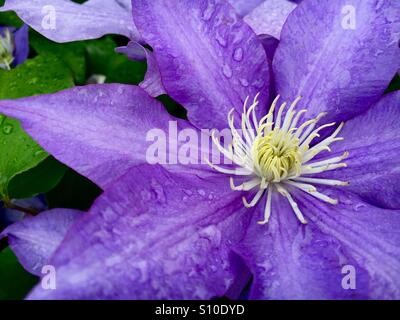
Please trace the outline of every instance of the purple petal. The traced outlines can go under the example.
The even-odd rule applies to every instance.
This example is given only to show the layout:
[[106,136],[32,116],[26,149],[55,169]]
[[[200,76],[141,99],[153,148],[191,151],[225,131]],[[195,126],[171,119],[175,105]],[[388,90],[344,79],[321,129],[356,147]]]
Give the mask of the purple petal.
[[98,38],[106,34],[119,34],[138,40],[139,36],[133,23],[130,6],[127,6],[128,1],[121,2],[116,0],[90,0],[81,5],[68,0],[36,0],[24,1],[26,0],[7,0],[5,4],[0,11],[6,11],[11,10],[15,11],[22,20],[34,29],[46,37],[57,42],[65,42]]
[[261,92],[260,105],[264,105],[268,96],[268,83],[269,73],[266,55],[261,44],[253,32],[236,14],[233,8],[228,4],[220,0],[215,4],[210,1],[182,1],[172,2],[167,0],[151,1],[133,0],[133,7],[136,13],[134,20],[145,41],[153,47],[156,60],[160,69],[162,83],[168,94],[188,110],[188,119],[199,128],[227,128],[227,114],[233,107],[241,112],[245,98]]
[[146,49],[136,41],[129,41],[127,45],[128,46],[122,46],[115,49],[116,52],[124,54],[130,59],[132,60],[136,60],[141,61],[146,59]]
[[0,234],[0,238],[4,237],[8,237],[8,241],[11,248],[25,269],[30,272],[36,275],[41,275],[42,267],[47,264],[50,258],[64,237],[70,227],[76,219],[80,216],[81,212],[76,210],[68,209],[52,209],[54,210],[45,211],[34,217],[28,217],[20,221],[13,224],[7,228]]
[[[308,222],[305,226],[298,222],[292,210],[284,198],[277,196],[273,199],[273,210],[269,224],[262,226],[252,222],[246,237],[237,251],[246,259],[254,274],[254,279],[250,297],[256,299],[400,299],[400,212],[373,207],[363,202],[355,196],[340,190],[324,190],[324,192],[340,200],[338,205],[327,204],[305,194],[297,194],[296,199]],[[349,271],[345,268],[355,268],[355,289],[345,289],[342,285],[343,279]]]
[[280,34],[283,26],[289,14],[296,8],[296,4],[287,0],[266,0],[256,7],[249,13],[244,17],[244,21],[253,29],[256,34],[266,34],[275,37],[276,39],[280,39]]
[[137,42],[131,40],[126,47],[117,48],[117,52],[123,53],[133,60],[140,60],[147,59],[147,69],[145,77],[143,81],[138,85],[143,89],[152,97],[156,97],[160,95],[165,94],[165,90],[161,81],[161,77],[157,63],[153,53],[147,49]]
[[15,47],[14,58],[13,64],[16,65],[22,64],[28,57],[29,53],[29,28],[28,26],[24,24],[21,28],[14,32],[14,37]]
[[164,86],[161,80],[161,76],[159,68],[154,54],[147,49],[145,49],[146,54],[147,66],[147,70],[143,81],[138,85],[143,89],[152,97],[156,97],[166,93]]
[[303,96],[303,103],[308,106],[307,117],[312,117],[323,111],[329,112],[325,121],[338,120],[347,120],[363,112],[379,99],[395,74],[400,66],[400,51],[398,47],[398,39],[400,2],[395,1],[353,0],[322,1],[311,0],[301,2],[289,17],[282,31],[281,40],[274,58],[274,69],[277,92],[282,95],[285,100],[291,101],[298,96]]
[[340,136],[344,137],[344,141],[339,142],[334,147],[334,151],[339,155],[345,151],[349,151],[349,157],[343,162],[347,163],[347,167],[325,173],[323,176],[327,178],[349,181],[350,185],[345,188],[358,194],[366,201],[375,205],[387,208],[400,209],[400,129],[399,121],[400,117],[400,90],[386,95],[376,104],[365,113],[349,121],[345,124]]
[[[169,121],[177,121],[168,114],[162,104],[148,96],[141,88],[135,86],[114,84],[102,84],[100,85],[91,85],[69,89],[53,94],[36,96],[14,100],[6,100],[0,101],[0,112],[20,120],[25,130],[47,151],[61,161],[96,183],[103,188],[125,173],[131,166],[146,162],[146,151],[153,142],[145,140],[149,130],[157,128],[168,133]],[[178,122],[178,129],[185,125],[183,120]]]
[[173,175],[160,166],[143,165],[133,169],[117,183],[100,197],[88,213],[72,227],[51,261],[57,272],[57,290],[43,290],[39,285],[29,297],[32,299],[206,299],[223,295],[233,282],[236,275],[228,249],[243,237],[247,226],[249,214],[241,202],[241,193],[230,190],[228,177],[221,175],[214,175],[205,180],[191,174]]

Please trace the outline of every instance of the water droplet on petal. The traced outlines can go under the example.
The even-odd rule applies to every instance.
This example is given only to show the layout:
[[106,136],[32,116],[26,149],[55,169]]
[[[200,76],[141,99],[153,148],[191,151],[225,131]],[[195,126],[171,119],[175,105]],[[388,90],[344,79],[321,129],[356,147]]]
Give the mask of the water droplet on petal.
[[234,60],[239,62],[242,61],[243,57],[243,49],[241,47],[234,49],[233,58]]
[[247,87],[249,84],[249,82],[245,79],[241,79],[239,80],[240,82],[243,87]]
[[151,185],[152,189],[156,196],[157,201],[160,203],[165,203],[166,200],[164,191],[163,187],[156,179],[152,179],[151,181]]
[[231,78],[232,76],[232,70],[229,65],[225,64],[224,65],[222,69],[223,74],[228,78]]
[[264,80],[261,78],[260,78],[256,80],[253,84],[255,88],[260,89],[264,86]]
[[199,233],[199,237],[205,239],[207,239],[211,244],[211,245],[216,247],[216,246],[220,245],[222,238],[221,232],[216,226],[212,225],[211,225],[206,228],[202,229]]
[[353,204],[353,201],[352,203],[351,199],[344,197],[341,199],[340,198],[340,202],[344,204],[349,205]]
[[199,195],[203,196],[204,197],[206,193],[205,192],[203,189],[199,189],[198,191]]
[[366,205],[362,203],[358,203],[360,204],[357,204],[354,206],[354,210],[357,211],[364,210],[362,209],[366,208]]
[[226,47],[227,43],[224,37],[218,34],[216,34],[215,37],[220,46],[225,47]]

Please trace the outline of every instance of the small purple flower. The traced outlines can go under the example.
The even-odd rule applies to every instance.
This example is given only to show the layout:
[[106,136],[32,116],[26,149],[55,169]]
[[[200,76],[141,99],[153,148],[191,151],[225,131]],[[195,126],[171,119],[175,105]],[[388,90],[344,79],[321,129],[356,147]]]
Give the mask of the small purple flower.
[[29,54],[28,29],[29,29],[27,25],[23,25],[22,27],[16,30],[16,29],[12,27],[8,27],[0,26],[0,68],[4,69],[9,70],[13,67],[18,65],[24,62],[27,58]]
[[[141,87],[113,84],[78,87],[53,94],[0,102],[0,111],[21,120],[24,127],[49,153],[98,184],[105,190],[88,212],[76,218],[70,229],[50,234],[43,240],[51,242],[52,257],[31,254],[38,248],[45,230],[53,229],[66,216],[57,211],[31,219],[33,223],[16,224],[2,233],[14,238],[13,250],[27,269],[45,263],[53,265],[57,273],[57,290],[34,289],[28,298],[139,299],[205,299],[225,295],[236,298],[251,274],[253,278],[250,294],[251,299],[400,298],[400,173],[398,160],[400,149],[399,92],[383,94],[399,67],[400,55],[398,44],[400,6],[396,1],[352,0],[356,14],[356,28],[343,28],[343,8],[349,0],[326,1],[304,0],[289,15],[281,32],[279,46],[267,55],[262,42],[226,1],[148,1],[134,0],[134,22],[143,40],[153,48],[153,69],[158,86],[188,110],[188,121],[174,118]],[[174,141],[176,149],[185,146],[198,151],[187,164],[149,164],[146,157],[149,145],[147,133],[153,128],[169,133],[171,120],[178,126],[175,130],[224,129],[228,123],[233,136],[232,145],[224,150],[217,135],[213,135],[214,144],[236,165],[198,164],[200,158],[209,154],[193,142]],[[356,286],[343,286],[343,272],[349,265],[356,271]],[[326,126],[315,127],[323,118]],[[281,99],[272,101],[276,91]],[[244,135],[235,134],[240,128]]]

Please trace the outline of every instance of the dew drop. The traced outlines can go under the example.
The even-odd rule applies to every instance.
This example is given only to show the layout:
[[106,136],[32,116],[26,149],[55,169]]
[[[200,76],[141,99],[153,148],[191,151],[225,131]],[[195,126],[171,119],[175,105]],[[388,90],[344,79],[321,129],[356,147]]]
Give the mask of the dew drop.
[[243,49],[241,47],[234,49],[233,58],[234,60],[239,62],[242,61],[243,57]]
[[165,203],[166,200],[164,190],[162,186],[156,179],[152,179],[151,181],[151,185],[152,189],[156,196],[157,201],[160,203]]
[[249,83],[247,80],[242,78],[242,79],[239,80],[242,86],[244,87],[248,87]]
[[347,205],[352,205],[353,203],[351,199],[347,198],[344,198],[340,199],[340,202]]
[[383,54],[385,52],[382,50],[378,49],[374,52],[374,56],[377,57]]
[[206,193],[205,192],[203,189],[199,189],[198,191],[199,195],[203,196],[204,197]]
[[260,89],[264,86],[264,82],[263,79],[259,78],[261,79],[257,79],[253,84],[255,88]]
[[7,134],[11,134],[13,130],[13,126],[11,124],[8,124],[4,125],[2,130],[4,134],[9,135]]
[[218,34],[217,33],[215,37],[220,46],[225,47],[226,47],[227,43],[224,37]]
[[35,157],[40,155],[44,153],[44,151],[43,150],[39,150],[35,152],[34,155]]
[[223,74],[228,78],[231,78],[232,76],[232,71],[229,65],[225,64],[224,65],[222,69]]
[[222,237],[221,232],[216,226],[211,225],[203,229],[199,232],[199,236],[200,238],[208,240],[213,246],[218,246],[221,242]]
[[354,210],[357,211],[359,211],[365,208],[366,206],[365,204],[359,203],[360,204],[356,204],[354,207]]

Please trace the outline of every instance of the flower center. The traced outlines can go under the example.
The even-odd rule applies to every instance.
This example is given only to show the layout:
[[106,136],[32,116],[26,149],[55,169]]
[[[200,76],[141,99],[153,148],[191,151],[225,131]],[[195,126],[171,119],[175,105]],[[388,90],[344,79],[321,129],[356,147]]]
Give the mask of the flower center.
[[2,35],[1,33],[0,36],[0,68],[4,69],[9,70],[11,69],[11,65],[14,60],[13,54],[14,50],[14,46],[12,33],[7,29],[6,28]]
[[[311,143],[316,137],[320,137],[318,132],[325,128],[334,126],[335,122],[320,126],[315,129],[316,125],[326,113],[321,113],[314,119],[306,121],[299,125],[300,118],[307,110],[296,111],[295,108],[301,97],[298,97],[291,105],[283,118],[283,112],[286,107],[286,102],[281,105],[274,120],[274,113],[279,96],[272,103],[269,113],[258,122],[254,109],[258,106],[257,95],[251,106],[247,109],[248,97],[245,102],[241,120],[241,133],[235,128],[234,123],[233,108],[228,115],[228,121],[232,136],[232,142],[226,149],[222,146],[216,135],[216,130],[212,134],[212,139],[218,150],[222,153],[236,165],[234,169],[221,167],[208,162],[211,167],[220,172],[230,175],[230,185],[233,190],[242,191],[248,191],[258,189],[250,203],[243,196],[243,202],[246,207],[254,207],[265,194],[266,202],[264,213],[264,219],[258,223],[263,224],[268,222],[271,212],[271,206],[272,192],[277,192],[287,199],[297,217],[303,223],[307,222],[290,192],[296,188],[308,193],[322,201],[336,205],[337,201],[318,191],[315,185],[345,186],[349,182],[320,178],[313,178],[312,175],[326,171],[333,170],[347,166],[341,161],[348,156],[348,151],[339,156],[317,161],[311,161],[315,156],[324,151],[331,151],[329,144],[344,139],[336,137],[343,126],[342,122],[329,137],[313,145]],[[246,177],[250,179],[243,182],[239,185],[235,185],[234,176]]]

